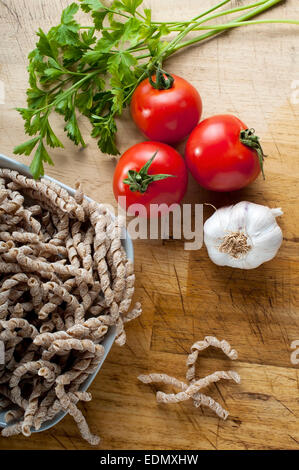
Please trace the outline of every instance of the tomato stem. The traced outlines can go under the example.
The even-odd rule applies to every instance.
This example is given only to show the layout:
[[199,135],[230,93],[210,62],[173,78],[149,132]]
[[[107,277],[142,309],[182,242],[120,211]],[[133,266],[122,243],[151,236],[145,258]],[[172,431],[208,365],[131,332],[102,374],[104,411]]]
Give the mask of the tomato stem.
[[131,191],[134,192],[138,191],[142,194],[146,192],[150,183],[165,179],[169,177],[176,177],[175,175],[165,174],[160,174],[148,175],[148,171],[152,163],[158,152],[157,150],[153,155],[139,171],[133,170],[128,170],[128,177],[122,181],[124,184],[128,184]]
[[153,75],[151,71],[148,71],[148,73],[149,81],[152,87],[158,90],[167,90],[173,87],[174,80],[173,76],[169,73],[165,71],[158,64],[158,66],[154,68],[156,69],[154,73],[156,79],[154,82],[152,78]]
[[264,169],[263,167],[264,159],[266,156],[263,151],[263,150],[259,141],[259,137],[255,135],[255,130],[253,129],[245,129],[240,132],[240,141],[245,145],[253,149],[257,152],[261,169],[264,180],[265,178]]

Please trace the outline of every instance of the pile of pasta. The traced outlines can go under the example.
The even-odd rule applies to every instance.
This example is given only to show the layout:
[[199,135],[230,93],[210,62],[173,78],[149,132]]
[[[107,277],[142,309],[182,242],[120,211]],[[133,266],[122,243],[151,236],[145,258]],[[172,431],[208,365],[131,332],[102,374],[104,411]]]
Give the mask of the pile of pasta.
[[132,262],[128,259],[121,243],[121,221],[113,218],[103,205],[87,201],[78,183],[74,198],[66,190],[46,179],[37,181],[7,169],[0,169],[0,338],[5,349],[4,364],[0,365],[0,410],[7,410],[5,417],[7,425],[2,431],[3,437],[21,433],[28,436],[61,411],[69,413],[75,420],[83,437],[91,444],[97,445],[100,439],[91,433],[83,415],[77,406],[78,400],[89,401],[91,397],[90,393],[82,391],[82,385],[97,368],[104,354],[103,340],[111,327],[116,328],[116,342],[121,345],[126,341],[124,324],[140,315],[141,309],[139,303],[128,313],[134,290],[134,275]]

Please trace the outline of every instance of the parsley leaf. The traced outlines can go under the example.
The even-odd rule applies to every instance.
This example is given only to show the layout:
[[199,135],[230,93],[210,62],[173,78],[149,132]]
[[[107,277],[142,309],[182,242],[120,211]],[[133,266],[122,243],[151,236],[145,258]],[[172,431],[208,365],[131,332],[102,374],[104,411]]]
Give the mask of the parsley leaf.
[[97,121],[94,125],[91,135],[96,138],[100,136],[98,141],[98,145],[100,149],[103,153],[107,153],[113,155],[120,154],[116,146],[114,138],[117,131],[117,127],[114,119],[109,115],[105,117],[95,117]]
[[51,165],[55,165],[54,164],[50,157],[45,148],[42,140],[40,139],[39,145],[38,146],[34,158],[31,163],[30,168],[31,172],[35,179],[41,175],[44,175],[43,162],[45,162]]
[[14,152],[15,154],[19,154],[30,155],[30,154],[37,143],[40,139],[40,137],[38,136],[31,139],[15,147]]
[[120,1],[115,1],[114,4],[116,6],[120,9],[132,14],[133,15],[135,15],[136,9],[142,4],[143,0],[122,0]]

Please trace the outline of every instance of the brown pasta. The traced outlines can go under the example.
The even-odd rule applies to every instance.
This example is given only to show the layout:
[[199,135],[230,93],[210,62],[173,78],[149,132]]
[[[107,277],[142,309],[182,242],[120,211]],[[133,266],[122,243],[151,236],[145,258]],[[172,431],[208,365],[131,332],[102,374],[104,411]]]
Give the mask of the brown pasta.
[[204,340],[196,342],[191,348],[191,352],[187,360],[188,369],[186,375],[187,383],[179,380],[166,374],[160,374],[154,373],[146,375],[141,375],[137,378],[145,384],[154,383],[163,383],[174,387],[180,390],[178,393],[165,393],[161,391],[156,392],[157,403],[178,403],[192,398],[194,402],[195,407],[206,406],[213,410],[219,417],[225,420],[228,416],[228,412],[222,408],[222,406],[210,397],[201,393],[200,390],[207,387],[212,383],[217,382],[222,379],[235,381],[236,383],[240,383],[240,377],[238,373],[234,371],[217,371],[199,380],[195,380],[195,363],[197,359],[199,351],[203,350],[210,346],[220,348],[230,359],[235,360],[238,356],[236,351],[232,349],[228,342],[224,340],[220,341],[215,337],[207,336]]
[[195,364],[198,358],[199,352],[211,346],[221,349],[229,358],[233,360],[237,359],[238,355],[236,350],[232,349],[228,342],[225,340],[220,341],[215,337],[210,336],[206,336],[203,341],[199,341],[195,343],[191,346],[191,352],[187,359],[187,364],[188,368],[186,376],[187,380],[190,381],[194,380],[195,376]]
[[7,427],[2,430],[2,437],[22,433],[28,437],[34,429],[38,430],[44,422],[51,419],[62,410],[73,416],[83,437],[91,444],[97,445],[100,439],[91,433],[83,415],[76,405],[80,400],[88,401],[92,398],[89,393],[81,391],[82,384],[97,368],[104,354],[104,348],[101,343],[112,325],[116,325],[118,344],[125,343],[124,324],[141,314],[140,303],[128,314],[134,290],[133,264],[126,257],[120,238],[122,227],[120,221],[113,219],[103,205],[87,201],[79,184],[74,198],[58,185],[48,180],[35,181],[11,170],[0,169],[0,339],[5,345],[5,364],[0,366],[0,409],[7,409],[6,416]]

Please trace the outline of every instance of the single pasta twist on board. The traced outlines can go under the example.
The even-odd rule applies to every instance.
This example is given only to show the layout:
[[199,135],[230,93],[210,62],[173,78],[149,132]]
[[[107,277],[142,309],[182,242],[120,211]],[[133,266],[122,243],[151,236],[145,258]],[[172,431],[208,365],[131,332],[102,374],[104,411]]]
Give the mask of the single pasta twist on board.
[[231,360],[236,360],[238,356],[237,351],[231,348],[230,344],[226,340],[219,341],[216,337],[206,336],[203,341],[198,341],[191,346],[191,351],[186,361],[187,369],[186,377],[187,383],[165,374],[152,373],[147,375],[141,375],[137,378],[145,384],[156,383],[162,383],[171,386],[181,391],[174,393],[165,393],[161,391],[157,391],[156,398],[158,403],[178,403],[192,398],[194,402],[194,407],[204,406],[208,407],[216,413],[216,415],[223,419],[227,419],[229,413],[218,403],[210,397],[201,393],[200,390],[207,387],[211,384],[220,381],[221,379],[232,380],[237,383],[240,383],[240,377],[238,373],[234,371],[217,371],[201,379],[195,379],[195,364],[197,360],[199,352],[211,346],[221,349]]
[[140,315],[141,308],[138,302],[129,313],[135,279],[132,262],[128,260],[121,243],[121,223],[111,215],[103,205],[87,201],[78,183],[74,198],[58,185],[46,179],[36,181],[11,170],[0,169],[0,340],[4,343],[5,351],[4,364],[0,364],[0,411],[4,411],[7,425],[2,431],[2,436],[11,436],[21,433],[28,436],[61,411],[68,412],[74,418],[83,437],[91,444],[97,445],[100,439],[91,433],[82,413],[77,407],[78,401],[90,401],[91,395],[81,389],[82,385],[97,368],[104,354],[103,340],[112,326],[116,327],[118,344],[125,344],[124,324]]

